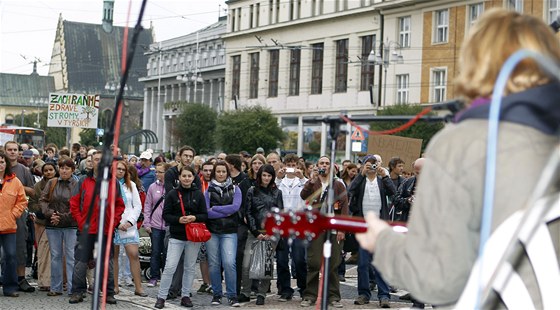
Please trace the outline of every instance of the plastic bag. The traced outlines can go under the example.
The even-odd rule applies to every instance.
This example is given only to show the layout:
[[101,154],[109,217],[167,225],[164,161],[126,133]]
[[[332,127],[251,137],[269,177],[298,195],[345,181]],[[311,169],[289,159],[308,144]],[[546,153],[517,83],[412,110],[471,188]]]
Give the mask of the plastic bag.
[[273,258],[274,260],[272,241],[263,240],[261,241],[257,241],[253,243],[252,247],[250,263],[249,276],[250,279],[263,280],[271,280],[273,277]]

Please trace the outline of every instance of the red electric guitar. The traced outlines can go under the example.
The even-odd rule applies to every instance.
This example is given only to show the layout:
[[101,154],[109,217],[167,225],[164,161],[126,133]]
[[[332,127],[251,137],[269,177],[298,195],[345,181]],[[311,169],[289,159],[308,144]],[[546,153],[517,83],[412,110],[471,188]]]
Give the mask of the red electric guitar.
[[[284,212],[274,211],[268,213],[264,221],[264,226],[267,234],[284,237],[303,239],[310,241],[318,237],[322,232],[330,229],[358,233],[362,233],[367,231],[367,225],[363,218],[347,216],[331,216],[320,213],[318,209],[309,210],[294,212]],[[388,222],[396,232],[407,232],[406,223],[400,222]]]

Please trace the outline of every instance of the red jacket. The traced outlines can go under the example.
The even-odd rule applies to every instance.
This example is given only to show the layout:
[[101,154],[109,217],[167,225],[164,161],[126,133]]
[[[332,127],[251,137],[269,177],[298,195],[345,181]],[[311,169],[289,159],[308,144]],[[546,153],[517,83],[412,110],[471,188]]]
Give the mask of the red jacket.
[[[90,174],[83,179],[79,183],[75,188],[74,192],[70,200],[70,210],[72,215],[77,222],[80,233],[83,229],[92,198],[95,187],[95,180]],[[108,227],[110,218],[110,214],[109,210],[110,206],[110,201],[114,198],[110,195],[111,189],[109,189],[109,195],[106,207],[104,232],[105,234],[112,233],[117,226],[118,226],[125,208],[124,202],[121,196],[120,187],[117,186],[115,203],[114,226],[112,227]],[[94,207],[88,232],[90,234],[97,234],[99,221],[99,195],[95,199]],[[113,186],[118,185],[112,182]]]

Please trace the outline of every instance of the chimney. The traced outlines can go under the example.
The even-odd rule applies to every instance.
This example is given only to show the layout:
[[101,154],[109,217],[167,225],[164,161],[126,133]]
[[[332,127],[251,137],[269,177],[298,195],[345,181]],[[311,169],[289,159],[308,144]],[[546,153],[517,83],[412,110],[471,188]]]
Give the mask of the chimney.
[[103,30],[107,33],[111,33],[113,28],[113,18],[114,4],[114,0],[104,0],[103,3],[103,13],[102,26]]

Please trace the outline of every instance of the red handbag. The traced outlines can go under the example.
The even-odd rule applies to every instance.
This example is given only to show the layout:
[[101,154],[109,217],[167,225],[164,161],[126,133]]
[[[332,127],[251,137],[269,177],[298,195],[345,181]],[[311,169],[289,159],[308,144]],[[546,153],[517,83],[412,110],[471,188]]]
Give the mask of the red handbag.
[[[188,241],[195,242],[206,242],[211,238],[211,234],[204,223],[198,222],[193,222],[186,224],[186,236]],[[177,192],[180,201],[182,213],[184,217],[186,215],[185,208],[183,202],[181,193]]]

